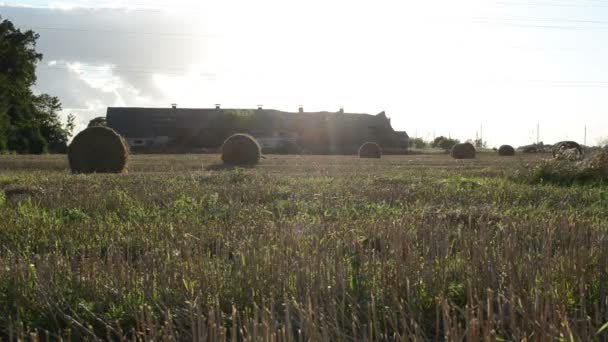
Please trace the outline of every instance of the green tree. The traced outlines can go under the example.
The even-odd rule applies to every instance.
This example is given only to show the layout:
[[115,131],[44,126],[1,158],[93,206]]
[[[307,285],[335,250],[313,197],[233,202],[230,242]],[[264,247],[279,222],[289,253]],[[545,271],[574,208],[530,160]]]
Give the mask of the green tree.
[[105,126],[107,125],[106,117],[97,117],[89,121],[88,127]]
[[61,103],[57,98],[47,94],[35,95],[30,88],[36,83],[36,65],[42,58],[42,54],[36,52],[36,42],[39,36],[31,30],[23,31],[18,29],[8,20],[0,21],[0,151],[12,150],[21,153],[65,152],[67,143],[70,133],[68,129],[63,127],[59,118]]
[[409,144],[410,148],[414,148],[421,149],[426,147],[427,145],[427,143],[421,138],[410,138],[409,140]]
[[432,143],[432,147],[439,148],[446,150],[450,150],[453,146],[459,143],[459,139],[455,139],[447,138],[443,136],[438,136],[440,137],[436,137]]
[[487,142],[483,141],[481,141],[483,140],[478,138],[472,141],[467,141],[469,142],[475,146],[477,148],[486,148],[487,146]]

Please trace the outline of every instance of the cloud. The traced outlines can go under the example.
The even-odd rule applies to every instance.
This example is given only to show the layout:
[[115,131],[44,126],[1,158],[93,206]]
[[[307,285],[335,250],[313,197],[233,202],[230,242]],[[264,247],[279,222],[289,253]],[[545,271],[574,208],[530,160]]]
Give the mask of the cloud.
[[[191,77],[193,73],[203,75],[205,79],[213,79],[214,75],[210,69],[204,67],[206,59],[204,35],[200,35],[203,26],[197,20],[172,16],[165,13],[152,12],[141,14],[114,9],[89,9],[86,2],[69,7],[70,2],[51,2],[48,8],[3,8],[2,16],[12,21],[16,26],[24,29],[31,28],[40,34],[36,49],[45,56],[37,71],[38,81],[34,90],[60,97],[65,110],[79,115],[78,123],[84,125],[93,117],[105,115],[106,106],[141,106],[166,105],[172,101],[157,83],[158,77]],[[113,4],[104,1],[104,6]]]
[[[485,134],[497,145],[507,142],[514,145],[528,143],[537,122],[541,122],[542,139],[548,142],[576,134],[564,132],[588,122],[591,139],[608,135],[606,121],[605,80],[608,74],[604,61],[608,50],[596,44],[607,36],[603,30],[558,30],[504,26],[505,20],[488,25],[472,21],[470,17],[481,17],[488,21],[498,15],[542,17],[548,9],[535,7],[536,13],[526,13],[526,6],[501,6],[482,0],[414,2],[388,0],[379,2],[310,0],[296,3],[279,0],[171,1],[146,1],[142,4],[118,0],[45,1],[24,0],[21,7],[2,7],[2,14],[21,28],[30,28],[41,34],[37,48],[46,57],[39,68],[37,90],[59,96],[65,108],[79,114],[83,123],[93,117],[103,115],[107,106],[167,106],[175,101],[181,106],[209,106],[219,102],[225,107],[252,107],[258,104],[279,109],[295,110],[300,103],[310,110],[332,110],[344,105],[347,111],[376,113],[384,109],[393,119],[394,127],[424,136],[448,134],[463,140],[473,137],[483,121]],[[574,87],[579,84],[568,80],[596,81],[592,87]],[[551,8],[551,15],[567,17],[568,13],[554,13],[559,9]],[[517,50],[514,45],[534,48]],[[549,82],[532,83],[528,80],[544,80]],[[574,85],[560,88],[554,84]]]

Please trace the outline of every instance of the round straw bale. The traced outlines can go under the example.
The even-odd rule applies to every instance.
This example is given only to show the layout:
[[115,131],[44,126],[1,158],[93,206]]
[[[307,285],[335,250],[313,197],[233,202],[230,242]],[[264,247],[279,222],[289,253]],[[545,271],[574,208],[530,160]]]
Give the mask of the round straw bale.
[[96,126],[87,128],[76,135],[68,148],[68,158],[70,167],[73,173],[122,173],[126,167],[129,155],[129,150],[127,145],[120,135],[110,128],[101,126]]
[[557,143],[553,146],[552,153],[553,157],[557,157],[560,153],[566,150],[573,149],[574,149],[581,155],[585,154],[584,153],[583,149],[577,142],[573,141],[562,141]]
[[475,148],[472,144],[468,143],[460,143],[462,144],[457,144],[453,146],[451,152],[451,156],[456,159],[474,159],[476,156],[476,152]]
[[502,145],[498,150],[499,157],[500,156],[511,156],[515,155],[515,150],[512,146],[508,145]]
[[381,158],[382,153],[382,149],[381,148],[377,143],[373,142],[365,142],[365,143],[361,145],[358,152],[359,158]]
[[260,146],[255,138],[247,134],[238,133],[233,135],[226,139],[222,146],[222,160],[224,164],[235,165],[254,165],[258,163],[261,157],[261,150]]

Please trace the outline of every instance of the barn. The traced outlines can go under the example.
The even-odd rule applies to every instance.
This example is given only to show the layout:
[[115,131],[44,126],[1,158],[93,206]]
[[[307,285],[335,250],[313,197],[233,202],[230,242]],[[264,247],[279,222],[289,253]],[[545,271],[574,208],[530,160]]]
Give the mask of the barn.
[[247,133],[256,137],[266,152],[289,153],[338,154],[353,154],[363,142],[372,141],[379,143],[385,151],[395,153],[406,153],[409,138],[406,132],[398,132],[392,128],[390,120],[383,111],[375,115],[356,113],[346,113],[341,109],[335,112],[305,112],[301,106],[297,112],[287,112],[270,109],[225,109],[221,107],[196,109],[172,107],[166,108],[108,107],[106,119],[107,124],[126,138],[132,150],[136,152],[193,152],[218,149],[227,136],[237,132]]

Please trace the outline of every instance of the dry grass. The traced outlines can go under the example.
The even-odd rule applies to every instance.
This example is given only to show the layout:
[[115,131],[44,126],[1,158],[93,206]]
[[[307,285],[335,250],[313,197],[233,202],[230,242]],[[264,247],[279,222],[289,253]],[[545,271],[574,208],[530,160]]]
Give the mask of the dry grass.
[[269,156],[254,169],[214,170],[220,156],[134,156],[127,175],[70,175],[64,157],[0,157],[0,189],[37,189],[35,195],[9,201],[0,195],[0,336],[5,339],[29,338],[30,334],[49,339],[224,340],[323,340],[332,341],[373,340],[587,340],[604,337],[595,333],[608,319],[608,211],[605,185],[564,187],[518,183],[507,180],[505,174],[538,157],[523,155],[507,159],[479,153],[476,160],[454,160],[447,156],[389,156],[366,162],[355,157]]

